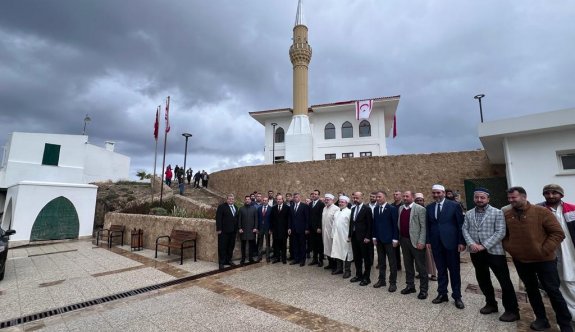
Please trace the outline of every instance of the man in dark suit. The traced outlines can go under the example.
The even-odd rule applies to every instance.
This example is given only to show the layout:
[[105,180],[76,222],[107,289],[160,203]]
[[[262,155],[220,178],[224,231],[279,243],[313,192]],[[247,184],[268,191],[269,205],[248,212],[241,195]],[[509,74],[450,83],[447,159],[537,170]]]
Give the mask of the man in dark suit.
[[464,222],[463,212],[460,205],[456,202],[445,199],[445,188],[441,185],[436,184],[432,188],[432,195],[435,202],[426,206],[427,232],[427,249],[432,250],[434,259],[438,270],[438,295],[432,302],[436,304],[449,301],[448,296],[447,286],[449,282],[447,272],[449,269],[449,278],[451,282],[452,293],[452,297],[455,301],[455,305],[459,310],[465,307],[461,299],[460,253],[465,250],[466,246],[462,231],[463,222]]
[[287,254],[286,250],[287,248],[286,243],[288,235],[288,230],[291,219],[291,214],[290,207],[285,205],[283,200],[283,196],[278,194],[276,197],[276,205],[271,207],[270,222],[270,233],[273,237],[274,257],[273,263],[277,263],[281,260],[283,264],[287,264]]
[[319,200],[320,192],[319,190],[314,190],[311,194],[312,201],[310,205],[310,242],[312,247],[313,253],[313,257],[312,261],[309,265],[317,265],[321,268],[323,266],[324,252],[323,244],[322,225],[322,215],[325,204]]
[[257,241],[258,263],[262,258],[263,243],[265,238],[266,246],[266,262],[270,263],[270,232],[269,234],[270,226],[270,219],[272,207],[268,207],[268,200],[267,196],[262,198],[262,203],[257,211],[258,219],[258,236]]
[[218,236],[218,246],[219,268],[223,269],[225,264],[233,266],[235,265],[232,261],[232,257],[236,239],[236,235],[238,230],[237,211],[234,205],[234,195],[228,194],[225,202],[218,206],[216,213],[216,228]]
[[291,208],[291,214],[290,225],[288,230],[288,234],[293,237],[293,246],[294,260],[290,263],[291,265],[300,264],[300,266],[304,266],[306,257],[306,235],[309,234],[309,215],[310,213],[309,206],[302,202],[301,201],[301,197],[299,193],[293,193],[293,204]]
[[389,262],[390,272],[389,282],[390,284],[388,291],[394,293],[397,289],[397,267],[395,249],[399,244],[398,238],[398,212],[396,207],[386,202],[386,193],[382,191],[377,191],[376,196],[377,204],[373,211],[374,226],[373,227],[373,241],[375,242],[378,254],[379,275],[378,282],[372,287],[379,288],[386,285],[386,257]]
[[356,276],[350,279],[351,282],[360,282],[360,286],[365,286],[371,283],[370,276],[370,272],[373,262],[374,252],[372,240],[373,236],[373,221],[372,212],[368,205],[363,204],[362,192],[354,192],[353,197],[354,205],[351,210],[350,225],[349,231],[356,271]]

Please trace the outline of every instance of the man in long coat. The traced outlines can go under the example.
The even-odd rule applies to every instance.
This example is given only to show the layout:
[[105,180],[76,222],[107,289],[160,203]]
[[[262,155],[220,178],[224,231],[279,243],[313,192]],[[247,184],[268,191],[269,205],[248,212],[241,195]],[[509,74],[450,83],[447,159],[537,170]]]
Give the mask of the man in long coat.
[[324,197],[325,202],[326,206],[324,208],[322,212],[322,227],[323,245],[323,249],[324,255],[328,257],[328,265],[324,268],[333,270],[331,272],[336,271],[336,267],[337,265],[335,261],[331,256],[333,239],[333,226],[335,217],[335,213],[339,211],[339,209],[334,203],[335,197],[331,194],[327,193]]
[[241,244],[241,258],[240,265],[245,263],[245,255],[246,243],[248,246],[249,262],[254,262],[255,248],[255,242],[258,231],[258,226],[257,209],[251,205],[251,199],[249,195],[245,196],[244,206],[241,207],[238,212],[238,221]]
[[347,278],[351,277],[351,262],[354,258],[351,243],[349,237],[349,230],[351,211],[348,207],[349,197],[345,196],[339,196],[339,204],[340,210],[335,213],[334,218],[332,237],[333,237],[332,250],[330,256],[337,261],[337,269],[331,274],[339,274],[343,273],[343,278]]

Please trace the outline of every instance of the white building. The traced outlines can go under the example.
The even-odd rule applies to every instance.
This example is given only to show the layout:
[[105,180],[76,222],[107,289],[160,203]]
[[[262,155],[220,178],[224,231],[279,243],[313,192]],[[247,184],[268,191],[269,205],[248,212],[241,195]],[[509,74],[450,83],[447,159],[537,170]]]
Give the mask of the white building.
[[[373,99],[372,111],[368,119],[356,120],[356,101],[347,101],[328,104],[314,105],[309,108],[308,114],[312,136],[312,160],[318,160],[348,158],[368,156],[382,156],[387,155],[386,139],[391,133],[400,96],[392,96]],[[288,108],[262,111],[250,112],[251,116],[265,127],[265,164],[271,164],[274,154],[276,163],[285,161],[285,134],[292,120],[293,109]]]
[[93,228],[97,187],[87,183],[99,181],[126,179],[129,177],[130,158],[114,152],[114,142],[106,142],[106,148],[101,148],[88,143],[88,137],[83,135],[67,135],[13,132],[3,150],[2,162],[0,166],[0,219],[2,229],[15,229],[17,233],[11,237],[11,241],[24,241],[53,240],[91,236]]
[[506,164],[508,186],[521,186],[526,189],[529,200],[534,203],[543,201],[542,190],[544,185],[552,183],[561,185],[565,191],[565,201],[575,202],[575,109],[567,109],[483,123],[479,125],[479,137],[491,163],[496,164]]

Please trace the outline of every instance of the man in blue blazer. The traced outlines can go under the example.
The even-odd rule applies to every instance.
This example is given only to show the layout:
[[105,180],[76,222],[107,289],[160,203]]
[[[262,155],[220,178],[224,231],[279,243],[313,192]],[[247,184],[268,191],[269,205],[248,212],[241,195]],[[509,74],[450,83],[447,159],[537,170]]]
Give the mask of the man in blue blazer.
[[293,246],[294,260],[289,264],[291,265],[300,264],[300,266],[304,266],[306,257],[306,235],[309,234],[309,219],[310,211],[309,206],[302,202],[301,201],[301,197],[299,193],[293,193],[293,201],[291,209],[291,216],[288,233],[293,239]]
[[398,212],[396,207],[386,202],[386,193],[382,191],[377,191],[376,196],[377,205],[373,209],[374,228],[373,231],[373,240],[376,245],[378,255],[379,275],[379,281],[372,287],[379,288],[386,285],[386,257],[389,262],[390,272],[389,282],[390,284],[388,291],[394,293],[397,289],[396,283],[397,279],[397,266],[395,248],[399,245],[398,238]]
[[449,301],[447,286],[449,282],[447,272],[449,269],[449,276],[451,283],[452,293],[452,297],[455,301],[455,305],[459,310],[465,307],[461,299],[460,253],[465,250],[466,246],[462,231],[464,216],[460,205],[456,202],[445,199],[445,187],[437,184],[432,187],[432,196],[436,202],[430,204],[426,207],[427,231],[427,249],[432,250],[434,259],[438,272],[438,295],[432,302],[436,304]]
[[270,236],[269,232],[270,228],[270,219],[272,207],[268,206],[268,198],[264,196],[260,205],[257,210],[258,222],[257,252],[258,256],[257,261],[261,261],[262,257],[263,243],[265,238],[266,246],[266,262],[270,263]]

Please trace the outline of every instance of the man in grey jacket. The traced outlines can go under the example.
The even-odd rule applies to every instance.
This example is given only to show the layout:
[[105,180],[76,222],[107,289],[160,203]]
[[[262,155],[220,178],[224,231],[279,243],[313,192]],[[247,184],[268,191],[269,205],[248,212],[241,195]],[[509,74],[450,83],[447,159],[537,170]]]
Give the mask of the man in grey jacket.
[[254,257],[256,249],[255,241],[258,231],[258,226],[257,209],[251,205],[251,199],[249,195],[245,196],[244,206],[241,207],[238,212],[238,221],[241,244],[241,259],[240,264],[245,264],[246,244],[248,245],[249,262],[254,262]]
[[490,314],[498,311],[498,306],[495,296],[489,270],[490,268],[501,285],[502,291],[503,305],[505,309],[504,313],[499,319],[505,322],[511,322],[519,320],[519,310],[514,288],[510,278],[505,252],[502,245],[502,241],[506,233],[506,224],[502,211],[489,205],[489,191],[484,188],[476,188],[474,192],[474,199],[475,207],[466,213],[462,230],[463,235],[470,251],[471,260],[475,269],[476,278],[480,288],[486,299],[486,305],[480,309],[480,314]]

